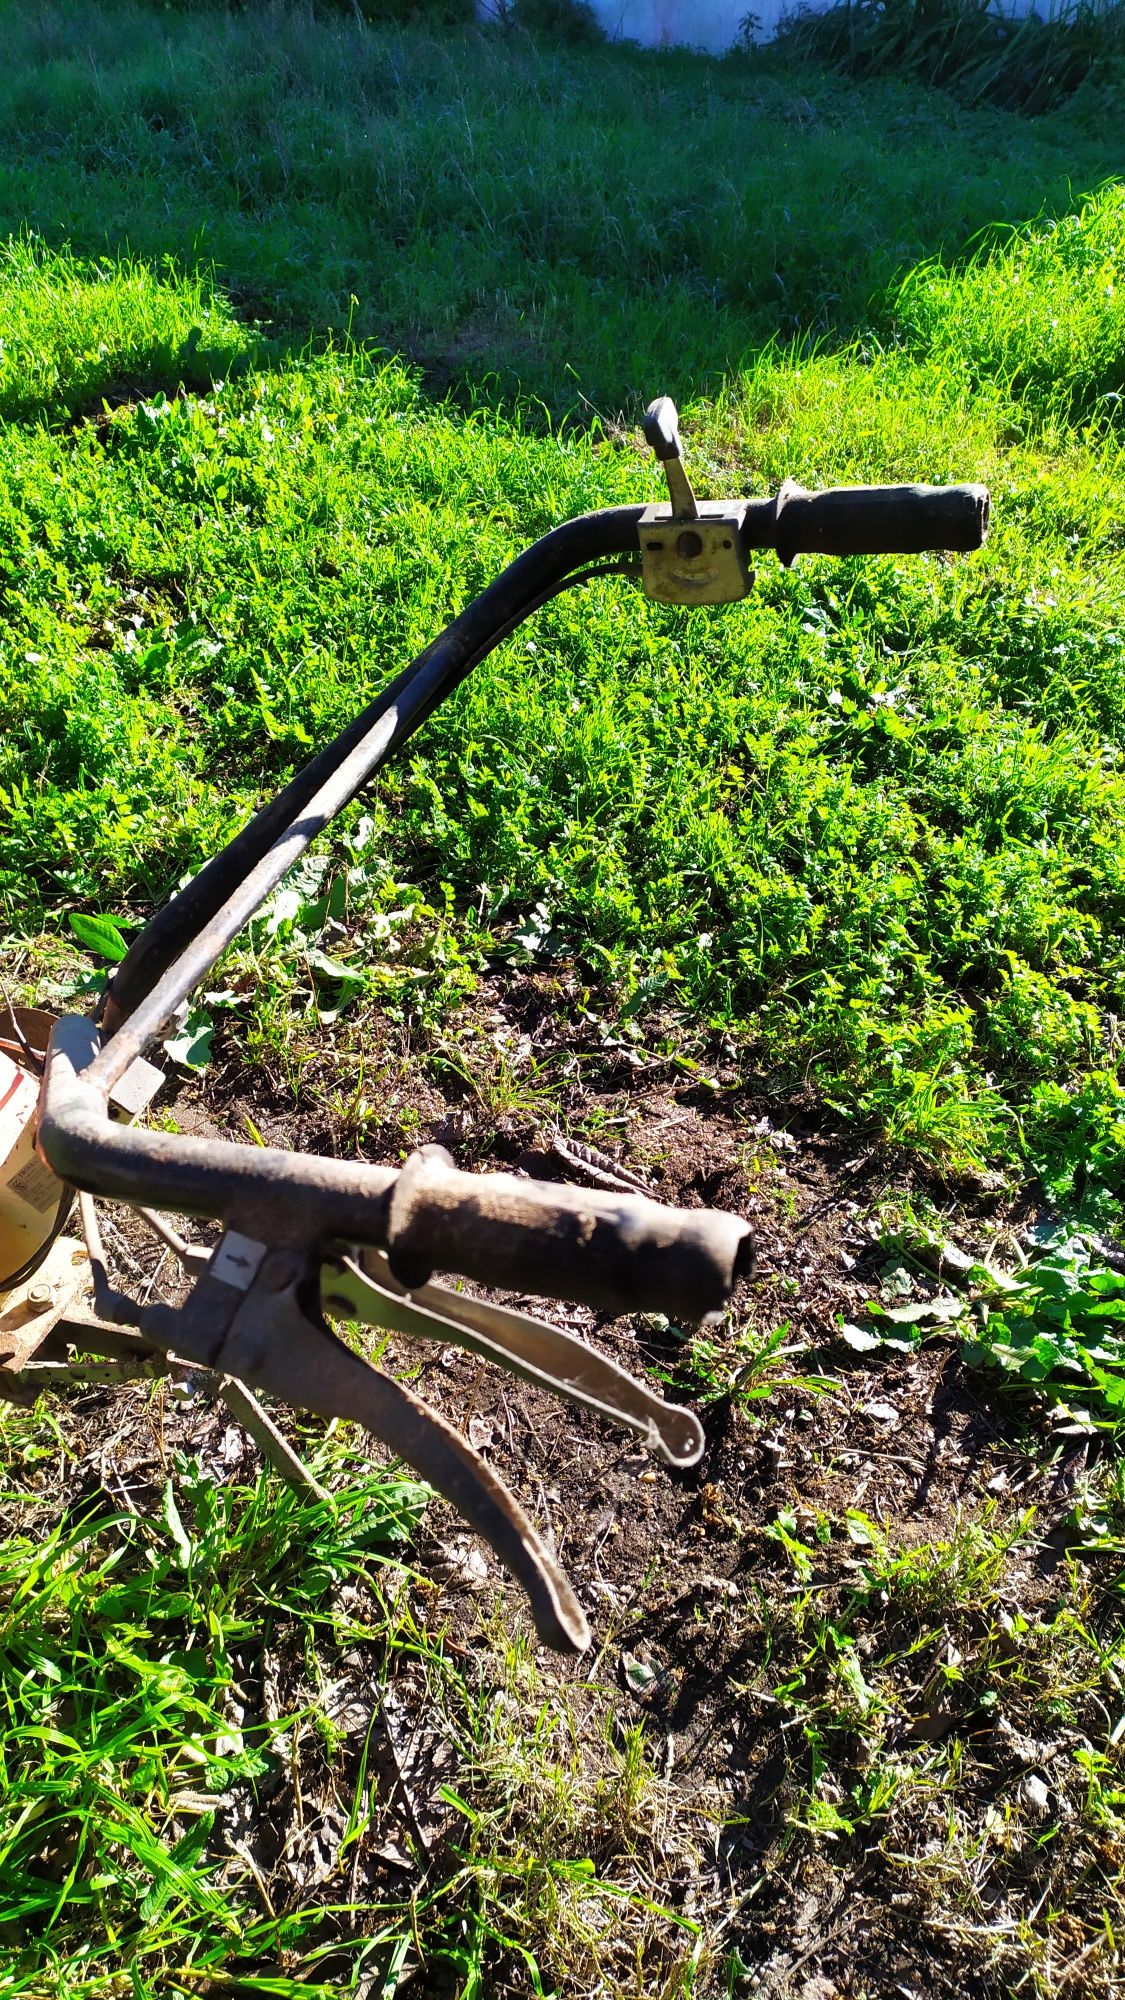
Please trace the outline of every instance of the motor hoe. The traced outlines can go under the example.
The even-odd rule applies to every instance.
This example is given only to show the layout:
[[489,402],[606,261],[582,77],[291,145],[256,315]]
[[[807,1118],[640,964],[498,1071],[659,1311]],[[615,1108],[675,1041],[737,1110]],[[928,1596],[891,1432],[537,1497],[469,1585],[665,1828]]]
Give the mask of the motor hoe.
[[[772,548],[786,565],[801,551],[838,556],[979,548],[987,531],[990,497],[981,485],[863,487],[810,493],[788,480],[775,498],[697,501],[687,478],[674,405],[665,397],[649,406],[643,430],[667,476],[668,503],[607,508],[563,522],[526,550],[150,920],[115,971],[92,1018],[0,1007],[0,1394],[20,1402],[62,1385],[203,1372],[282,1476],[306,1490],[320,1490],[258,1398],[361,1423],[455,1506],[525,1589],[540,1638],[557,1649],[582,1650],[590,1639],[586,1616],[567,1578],[511,1493],[456,1429],[393,1377],[373,1367],[330,1329],[334,1319],[462,1346],[532,1383],[633,1428],[670,1466],[691,1467],[704,1451],[701,1423],[583,1341],[527,1313],[432,1281],[436,1271],[491,1288],[586,1304],[612,1314],[656,1310],[688,1325],[721,1313],[753,1261],[749,1225],[733,1213],[668,1208],[601,1173],[598,1191],[512,1175],[463,1173],[440,1146],[422,1146],[401,1169],[162,1132],[137,1123],[163,1078],[144,1058],[237,934],[312,842],[481,661],[533,613],[562,591],[608,575],[638,576],[648,597],[670,605],[732,604],[752,588],[751,552]],[[125,1203],[175,1254],[191,1287],[180,1304],[130,1298],[109,1280],[96,1203]],[[212,1218],[222,1231],[212,1249],[185,1241],[168,1217]],[[66,1232],[76,1204],[83,1241]]]

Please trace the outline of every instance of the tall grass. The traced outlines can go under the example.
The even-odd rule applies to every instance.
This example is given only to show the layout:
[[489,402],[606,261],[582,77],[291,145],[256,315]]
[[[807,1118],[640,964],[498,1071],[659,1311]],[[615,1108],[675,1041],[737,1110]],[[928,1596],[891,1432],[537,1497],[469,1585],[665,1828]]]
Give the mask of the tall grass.
[[1115,420],[1125,379],[1125,186],[1116,182],[1063,218],[1038,221],[1014,232],[992,231],[968,267],[952,271],[935,262],[916,266],[898,289],[894,313],[905,337],[930,352],[940,351],[975,389],[994,390],[1038,413],[1058,408],[1079,420],[1099,412]]
[[800,6],[782,27],[772,54],[784,60],[817,62],[859,80],[890,76],[948,89],[966,104],[987,103],[1032,114],[1058,107],[1085,85],[1118,85],[1125,70],[1125,9],[1119,0],[1068,0],[1062,7],[1016,15],[991,0],[847,0],[821,11]]
[[315,21],[303,9],[271,4],[236,12],[204,7],[157,16],[127,0],[46,0],[34,9],[0,9],[0,232],[34,229],[49,246],[94,258],[132,254],[158,269],[169,254],[184,272],[210,267],[238,313],[301,343],[331,327],[406,353],[425,367],[430,385],[539,400],[556,414],[641,407],[664,384],[709,393],[771,341],[850,340],[898,274],[943,250],[955,254],[986,225],[1068,213],[1074,197],[1123,165],[1114,117],[1104,108],[1036,124],[964,110],[890,76],[863,92],[824,73],[608,47],[583,50],[499,32],[367,29],[348,10]]
[[[769,258],[811,315],[824,314],[823,275],[850,218],[847,319],[892,267],[881,229],[933,236],[1016,198],[1037,208],[1063,129],[998,117],[941,128],[925,95],[898,96],[907,124],[886,127],[887,98],[825,97],[826,115],[791,124],[792,85],[759,90],[744,70],[598,51],[588,67],[519,39],[405,40],[293,15],[170,17],[161,52],[121,31],[139,18],[127,4],[113,15],[70,10],[7,26],[28,60],[4,71],[14,134],[5,198],[35,161],[75,237],[105,228],[112,176],[129,188],[136,235],[184,241],[205,198],[211,231],[268,276],[273,319],[291,324],[340,281],[414,303],[415,346],[433,354],[455,323],[462,361],[458,407],[428,401],[410,368],[345,339],[317,353],[275,343],[268,368],[231,308],[251,309],[241,263],[230,289],[143,259],[79,258],[24,239],[3,266],[12,338],[2,388],[10,412],[45,416],[0,434],[5,611],[0,676],[10,727],[1,757],[0,879],[12,927],[57,926],[72,903],[148,907],[524,543],[568,513],[656,490],[627,430],[552,431],[541,409],[509,399],[519,341],[563,402],[711,378],[718,393],[687,411],[692,453],[706,490],[769,490],[793,472],[809,481],[986,478],[995,487],[997,528],[983,557],[763,567],[747,605],[719,615],[662,611],[616,583],[555,607],[474,678],[379,790],[356,923],[408,939],[367,988],[417,1018],[452,1005],[487,952],[572,960],[641,1019],[658,1005],[734,1032],[759,1074],[808,1080],[860,1125],[962,1166],[1025,1158],[1066,1179],[1079,1100],[1090,1128],[1117,1129],[1117,1019],[1125,1002],[1123,589],[1119,527],[1122,192],[1114,182],[1062,214],[916,262],[835,351],[774,343],[734,366],[741,272]],[[634,73],[695,114],[654,186],[643,118],[608,94]],[[792,135],[789,224],[777,209],[778,135]],[[1122,1186],[1113,1145],[1098,1142],[1098,1185]],[[223,379],[196,397],[152,393],[165,381]],[[124,399],[108,420],[72,426],[101,396]],[[895,161],[895,176],[857,169],[873,145]],[[905,211],[927,189],[940,193],[943,219]],[[486,266],[496,275],[484,320],[471,302]],[[987,166],[966,165],[964,141],[988,136]],[[779,331],[777,302],[741,323]]]

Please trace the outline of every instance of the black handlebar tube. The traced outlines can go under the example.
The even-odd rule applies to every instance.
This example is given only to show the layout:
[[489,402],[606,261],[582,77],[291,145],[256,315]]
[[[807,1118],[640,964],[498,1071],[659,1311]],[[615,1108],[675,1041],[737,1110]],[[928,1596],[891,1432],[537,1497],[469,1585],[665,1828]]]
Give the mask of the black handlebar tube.
[[[410,666],[322,751],[145,927],[114,975],[103,1017],[112,1034],[90,1080],[111,1088],[148,1041],[157,1035],[238,931],[326,825],[505,635],[585,564],[636,553],[641,507],[621,507],[579,516],[548,533],[513,561]],[[927,547],[967,549],[979,546],[988,525],[988,496],[984,487],[846,489],[814,495],[787,481],[776,500],[748,501],[743,512],[742,537],[747,547],[775,547],[785,563],[803,549],[840,555],[884,549],[912,552]]]
[[337,737],[313,757],[285,788],[147,924],[114,974],[105,1011],[105,1025],[113,1030],[135,1011],[189,943],[205,929],[272,848],[284,838],[290,867],[320,830],[504,636],[574,571],[602,558],[637,554],[641,506],[627,506],[589,513],[560,525],[523,552],[406,668]]

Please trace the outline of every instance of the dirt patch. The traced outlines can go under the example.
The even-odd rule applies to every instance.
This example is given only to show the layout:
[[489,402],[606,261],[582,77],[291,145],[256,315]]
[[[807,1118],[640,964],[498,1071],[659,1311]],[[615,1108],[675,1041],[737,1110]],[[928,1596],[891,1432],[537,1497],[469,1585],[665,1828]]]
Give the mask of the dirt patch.
[[[394,1160],[425,1139],[450,1144],[462,1163],[504,1163],[535,1175],[571,1176],[553,1143],[559,1128],[589,1139],[667,1201],[728,1207],[753,1220],[759,1260],[727,1326],[706,1343],[656,1317],[609,1321],[577,1306],[555,1307],[551,1316],[702,1412],[708,1446],[698,1467],[670,1472],[620,1432],[456,1351],[392,1340],[382,1359],[448,1417],[512,1486],[571,1574],[594,1631],[593,1655],[572,1665],[539,1656],[537,1698],[579,1699],[596,1724],[584,1757],[642,1727],[665,1818],[646,1865],[668,1909],[681,1909],[710,1941],[695,1990],[823,2000],[891,1994],[948,1995],[1110,1990],[1102,1910],[1117,1901],[1122,1859],[1109,1825],[1091,1817],[1078,1752],[1105,1741],[1105,1710],[1094,1671],[1059,1693],[1059,1667],[1044,1638],[1078,1602],[1092,1644],[1119,1619],[1115,1560],[1082,1547],[1073,1530],[1074,1497],[1091,1455],[1086,1438],[1046,1441],[1023,1406],[965,1369],[955,1339],[934,1339],[912,1355],[856,1357],[839,1332],[887,1282],[888,1254],[874,1214],[892,1186],[892,1164],[817,1130],[807,1107],[742,1088],[723,1050],[711,1051],[706,1074],[653,1046],[560,1029],[557,992],[531,978],[485,991],[456,1042],[414,1052],[400,1037],[379,1048],[384,1108],[354,1121],[353,1073],[372,1061],[371,1026],[304,1070],[301,1089],[228,1057],[205,1084],[172,1083],[162,1105],[181,1130]],[[365,1757],[383,1805],[349,1855],[350,1898],[397,1897],[438,1870],[464,1831],[440,1791],[459,1770],[423,1673],[401,1671],[379,1699],[380,1660],[359,1640],[341,1654],[327,1699],[334,1749],[312,1740],[231,1811],[225,1838],[254,1854],[257,1869],[305,1890],[323,1882],[345,1933],[336,1868],[347,1791]],[[215,1480],[249,1476],[255,1453],[220,1405],[137,1389],[79,1394],[71,1409],[87,1447],[63,1504],[88,1507],[102,1494],[153,1507],[177,1448],[198,1452]],[[498,1601],[505,1629],[531,1637],[519,1594],[445,1506],[433,1505],[415,1542],[413,1602],[477,1690],[495,1682]],[[281,1636],[245,1659],[242,1702],[265,1722],[310,1694],[308,1662]],[[116,1210],[108,1249],[131,1287],[166,1286],[170,1266],[132,1218]],[[963,1244],[984,1245],[1005,1218],[991,1196],[960,1208],[949,1226]],[[783,1326],[785,1357],[759,1376],[738,1373],[747,1328],[757,1342]],[[555,1062],[550,1098],[520,1083],[550,1052]],[[530,1991],[516,1959],[498,1969],[496,1991]],[[676,1832],[705,1803],[709,1841]],[[652,1934],[645,1977],[660,1986],[663,1944]],[[594,1857],[611,1878],[619,1854]],[[1034,1934],[1046,1898],[1055,1915]]]

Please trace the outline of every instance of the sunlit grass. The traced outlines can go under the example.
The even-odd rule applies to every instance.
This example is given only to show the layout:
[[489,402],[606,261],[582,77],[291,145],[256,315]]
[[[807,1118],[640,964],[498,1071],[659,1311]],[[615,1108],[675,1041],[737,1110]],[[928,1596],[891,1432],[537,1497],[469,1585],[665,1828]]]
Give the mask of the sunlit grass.
[[3,1782],[0,1792],[0,1891],[4,1903],[0,1960],[6,1993],[41,1994],[47,1969],[65,2000],[116,1992],[123,1963],[139,1996],[187,1992],[228,1963],[298,1967],[305,1938],[324,1929],[319,1901],[262,1909],[253,1857],[240,1850],[236,1827],[285,1738],[309,1725],[301,1709],[273,1713],[262,1691],[270,1647],[323,1628],[323,1643],[348,1626],[337,1595],[346,1582],[388,1649],[405,1640],[402,1580],[392,1558],[413,1527],[427,1495],[413,1483],[351,1465],[347,1487],[334,1502],[305,1505],[267,1476],[248,1487],[224,1485],[187,1460],[144,1515],[97,1491],[73,1515],[50,1518],[39,1468],[66,1440],[25,1418],[5,1418],[5,1453],[22,1447],[23,1482],[2,1497],[9,1524],[27,1512],[30,1531],[9,1533],[0,1570],[0,1627]]
[[169,284],[151,266],[114,259],[105,264],[46,252],[42,244],[25,237],[10,240],[0,251],[0,290],[4,303],[3,343],[0,349],[0,419],[57,415],[60,409],[99,411],[106,396],[121,401],[150,387],[179,381],[201,386],[252,346],[246,331],[202,279],[177,278]]
[[[543,964],[574,957],[643,1015],[656,1002],[736,1033],[757,1068],[812,1079],[841,1115],[935,1160],[978,1171],[1023,1159],[1066,1182],[1077,1091],[1087,1125],[1116,1120],[1114,1022],[1125,999],[1122,740],[1125,733],[1125,578],[1111,499],[1122,456],[1110,415],[1072,425],[1055,394],[966,378],[967,337],[1015,339],[1022,295],[973,271],[939,279],[958,309],[913,326],[911,350],[767,359],[688,413],[687,432],[705,490],[773,490],[792,472],[811,482],[981,476],[994,488],[995,532],[982,555],[762,565],[748,603],[721,613],[662,611],[619,583],[553,608],[480,671],[379,789],[345,893],[351,924],[370,941],[352,960],[356,990],[437,1019],[466,991],[482,952],[500,948]],[[149,906],[524,543],[570,513],[655,492],[655,477],[631,439],[527,432],[517,418],[433,406],[401,365],[348,349],[248,372],[198,397],[149,396],[103,423],[63,431],[10,427],[0,441],[10,584],[2,654],[11,729],[0,764],[8,805],[0,862],[11,925],[35,933],[75,906]],[[16,280],[25,329],[36,302],[53,339],[73,296],[151,286],[180,325],[200,308],[199,292],[127,269],[80,277],[38,253],[34,292]],[[1057,237],[1109,256],[1123,209],[1110,187]],[[1054,272],[1056,318],[1074,301],[1081,372],[1091,320],[1087,264],[1076,250]],[[1120,1157],[1108,1143],[1091,1154],[1090,1193],[1121,1191]],[[286,990],[286,927],[269,925],[270,993]],[[324,922],[323,872],[307,892]]]
[[[401,1061],[469,1090],[484,1122],[549,1119],[558,1076],[547,1059],[515,1078],[460,1013],[485,968],[565,972],[575,1009],[619,1039],[647,1038],[679,1063],[718,1034],[745,1082],[816,1099],[857,1148],[884,1142],[949,1172],[1036,1180],[1056,1207],[1112,1227],[1125,1186],[1121,1018],[1125,1000],[1125,573],[1122,556],[1120,121],[1088,97],[1047,122],[960,110],[924,91],[609,49],[580,57],[517,37],[379,32],[286,9],[153,13],[128,4],[8,10],[3,39],[0,304],[0,890],[18,983],[58,1001],[75,960],[70,911],[141,918],[528,541],[571,513],[660,492],[629,420],[657,389],[676,394],[701,491],[770,493],[783,481],[986,480],[995,530],[979,556],[760,564],[753,596],[720,614],[668,612],[617,581],[552,606],[476,674],[247,936],[206,1001],[219,1033],[295,1080],[342,1003],[395,1015]],[[731,1631],[758,1811],[743,1854],[734,1794],[719,1867],[715,1802],[672,1766],[684,1749],[657,1713],[621,1720],[636,1611],[605,1606],[590,1681],[565,1681],[485,1612],[466,1646],[427,1621],[435,1590],[400,1567],[422,1497],[332,1437],[320,1466],[333,1507],[170,1462],[136,1513],[113,1490],[64,1513],[76,1450],[63,1420],[6,1415],[0,1975],[12,1994],[79,1996],[423,1990],[694,1995],[740,1992],[763,1896],[863,1849],[925,1938],[955,1936],[1020,1992],[1113,1977],[1123,1803],[1119,1779],[1121,1480],[1107,1460],[1077,1483],[1057,1611],[1025,1617],[1010,1580],[1041,1532],[1032,1506],[985,1503],[909,1536],[860,1512],[786,1503],[725,1521],[747,1575],[698,1601],[702,1646]],[[691,1393],[745,1426],[790,1395],[836,1411],[846,1388],[755,1326],[684,1347]],[[399,1781],[377,1763],[376,1705],[397,1680],[454,1762],[419,1795],[444,1816],[433,1849],[399,1812],[409,1888],[393,1893],[381,1816]],[[314,1772],[337,1813],[318,1885],[264,1866],[251,1839]],[[1030,1819],[1014,1777],[994,1786],[973,1747],[998,1718],[1050,1747],[1059,1824]],[[349,1143],[393,1115],[397,1083],[362,1030],[328,1108]],[[1045,1916],[1035,1870],[1055,1839],[1061,1859]],[[363,1678],[363,1723],[340,1722],[336,1693]],[[643,1686],[687,1672],[680,1658],[632,1664]]]

